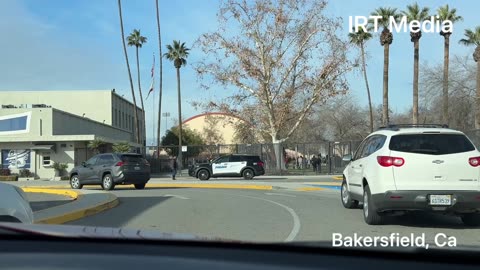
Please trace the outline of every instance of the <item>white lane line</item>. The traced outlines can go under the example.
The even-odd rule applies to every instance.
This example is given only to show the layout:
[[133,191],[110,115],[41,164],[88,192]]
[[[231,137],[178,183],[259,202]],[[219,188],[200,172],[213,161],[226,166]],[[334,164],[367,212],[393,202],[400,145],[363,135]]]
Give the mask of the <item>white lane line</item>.
[[292,229],[290,233],[284,241],[285,242],[289,242],[293,241],[298,234],[300,230],[301,226],[299,217],[293,209],[287,206],[277,202],[270,200],[252,196],[242,195],[234,194],[237,196],[245,197],[255,199],[266,201],[279,206],[283,208],[289,212],[293,219],[293,225]]
[[275,195],[282,196],[293,197],[297,197],[294,195],[279,193],[267,193],[269,192],[263,194],[268,195]]
[[170,194],[166,194],[161,197],[172,197],[180,199],[188,200],[189,198],[177,195]]

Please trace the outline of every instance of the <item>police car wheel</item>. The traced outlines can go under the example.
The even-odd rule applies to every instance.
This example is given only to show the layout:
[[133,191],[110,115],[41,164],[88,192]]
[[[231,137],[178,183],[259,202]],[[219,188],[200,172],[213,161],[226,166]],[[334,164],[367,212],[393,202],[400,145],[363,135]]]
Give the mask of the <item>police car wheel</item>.
[[208,180],[210,177],[210,175],[208,171],[204,169],[203,169],[199,171],[198,174],[198,178],[203,181]]
[[251,180],[254,176],[254,172],[250,169],[246,169],[242,172],[244,173],[242,174],[244,179],[249,180]]

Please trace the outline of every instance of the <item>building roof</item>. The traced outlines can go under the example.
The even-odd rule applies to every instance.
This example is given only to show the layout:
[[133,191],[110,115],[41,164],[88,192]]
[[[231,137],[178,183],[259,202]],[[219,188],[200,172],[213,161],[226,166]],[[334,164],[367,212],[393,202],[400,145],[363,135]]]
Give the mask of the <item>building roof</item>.
[[191,117],[183,121],[182,120],[182,124],[186,124],[191,121],[197,118],[206,116],[215,115],[226,116],[239,119],[247,123],[249,122],[240,117],[233,114],[221,112],[207,112],[205,113],[199,114]]

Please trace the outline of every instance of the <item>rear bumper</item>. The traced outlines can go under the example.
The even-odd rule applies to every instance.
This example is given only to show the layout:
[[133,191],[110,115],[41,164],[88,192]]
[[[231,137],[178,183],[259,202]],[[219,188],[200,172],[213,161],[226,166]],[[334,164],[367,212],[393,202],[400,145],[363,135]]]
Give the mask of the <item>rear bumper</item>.
[[[421,191],[389,191],[379,194],[373,194],[372,197],[373,202],[378,211],[382,212],[399,210],[410,211],[420,210],[421,211],[434,211],[458,213],[480,212],[480,191],[453,191],[423,190]],[[429,195],[452,195],[452,204],[448,206],[429,205]]]
[[259,168],[257,168],[253,171],[255,171],[255,176],[260,176],[265,174],[265,171],[263,167]]
[[147,183],[150,179],[150,173],[121,173],[116,177],[114,177],[114,180],[115,184],[140,184]]

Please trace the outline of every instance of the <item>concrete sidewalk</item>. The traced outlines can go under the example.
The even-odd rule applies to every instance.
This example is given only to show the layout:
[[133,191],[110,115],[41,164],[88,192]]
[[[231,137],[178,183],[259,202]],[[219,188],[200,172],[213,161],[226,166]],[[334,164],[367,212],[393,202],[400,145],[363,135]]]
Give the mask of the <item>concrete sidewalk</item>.
[[94,190],[87,190],[75,191],[58,188],[42,188],[40,187],[32,188],[23,188],[32,198],[35,193],[37,204],[42,200],[38,198],[38,194],[44,193],[44,200],[49,200],[52,198],[52,194],[64,196],[69,196],[70,202],[65,203],[51,207],[47,207],[34,212],[34,222],[38,224],[60,224],[75,220],[98,213],[116,206],[119,202],[117,197],[112,193]]

